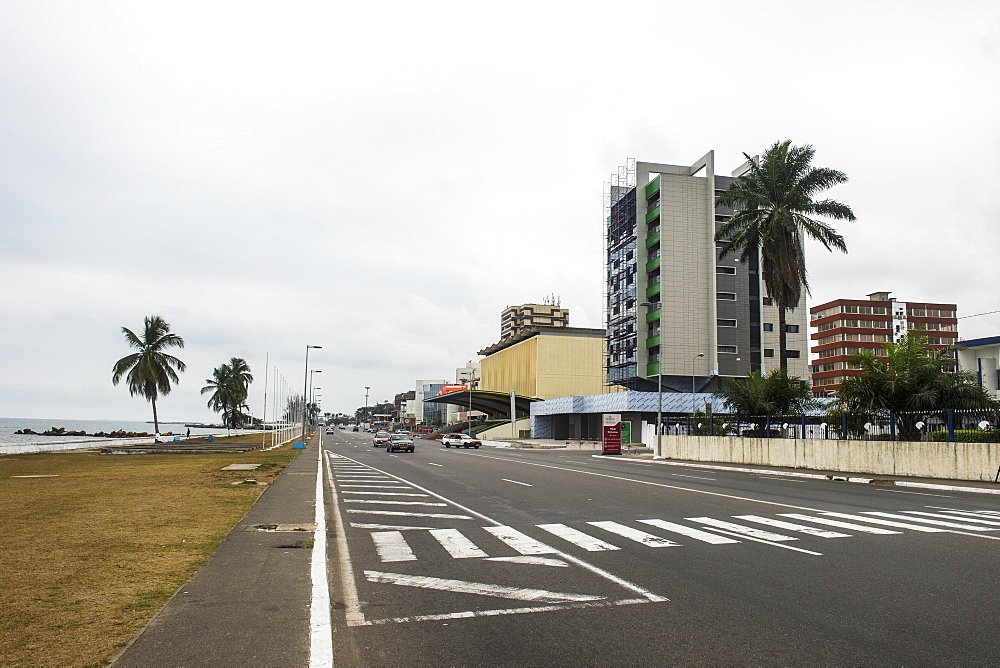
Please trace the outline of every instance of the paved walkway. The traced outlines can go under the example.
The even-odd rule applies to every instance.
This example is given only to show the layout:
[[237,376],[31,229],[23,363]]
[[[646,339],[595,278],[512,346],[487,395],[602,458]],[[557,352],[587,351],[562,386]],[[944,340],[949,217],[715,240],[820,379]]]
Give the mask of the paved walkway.
[[314,438],[300,455],[273,481],[242,521],[231,532],[205,566],[165,606],[131,645],[112,663],[116,666],[303,666],[309,663],[309,614],[311,590],[310,567],[311,549],[296,546],[313,538],[313,531],[262,531],[255,527],[272,524],[288,530],[292,524],[313,529],[315,520],[315,497],[319,439]]

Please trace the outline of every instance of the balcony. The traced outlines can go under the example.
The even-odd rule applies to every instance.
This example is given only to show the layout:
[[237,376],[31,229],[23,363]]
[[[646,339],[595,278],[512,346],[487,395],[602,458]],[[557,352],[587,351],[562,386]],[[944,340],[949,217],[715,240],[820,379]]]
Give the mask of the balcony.
[[657,206],[648,212],[645,217],[645,221],[647,224],[656,219],[660,216],[660,207],[657,203]]
[[657,301],[660,290],[660,283],[658,282],[646,288],[645,294],[648,299],[653,299],[654,295],[657,296]]
[[655,233],[647,237],[645,244],[645,247],[649,248],[648,247],[652,246],[660,241],[660,232],[658,229]]
[[659,268],[660,266],[660,257],[658,256],[647,262],[645,266],[646,272],[650,272]]
[[660,339],[661,339],[660,335],[655,335],[657,336],[650,337],[646,339],[645,348],[657,347],[660,345]]

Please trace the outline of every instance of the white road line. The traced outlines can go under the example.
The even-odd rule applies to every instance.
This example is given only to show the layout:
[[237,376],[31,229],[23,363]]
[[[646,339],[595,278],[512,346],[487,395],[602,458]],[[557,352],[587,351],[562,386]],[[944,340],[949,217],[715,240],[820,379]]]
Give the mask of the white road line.
[[424,506],[444,507],[448,505],[442,502],[424,501],[406,501],[392,500],[370,499],[355,499],[345,498],[344,503],[359,503],[368,504],[391,505]]
[[376,548],[378,555],[383,562],[391,562],[414,561],[417,559],[400,531],[384,531],[380,532],[372,532],[371,536]]
[[435,463],[429,462],[428,461],[429,465],[441,467],[443,467],[443,465]]
[[515,557],[489,557],[484,560],[489,561],[515,563],[523,564],[538,565],[561,567],[569,567],[566,562],[558,559],[536,556],[519,556]]
[[931,506],[925,506],[934,509],[938,509],[948,512],[949,516],[960,515],[956,519],[966,520],[967,517],[988,517],[1000,519],[1000,516],[991,513],[991,511],[965,511],[942,508]]
[[450,591],[509,599],[547,603],[577,602],[605,600],[605,596],[553,592],[544,590],[527,588],[517,588],[491,584],[470,582],[430,577],[387,573],[366,570],[365,575],[369,582],[399,585],[443,591]]
[[554,554],[556,550],[508,526],[501,525],[484,527],[484,529],[523,555]]
[[771,546],[794,551],[815,556],[823,556],[821,553],[777,542],[770,541],[739,533],[734,533],[720,527],[717,531],[724,534],[739,536],[744,539],[769,545]]
[[611,521],[599,521],[597,522],[587,522],[589,524],[642,544],[646,546],[655,548],[664,547],[678,546],[679,544],[661,537]]
[[375,485],[371,484],[339,484],[340,487],[344,488],[375,489],[405,489],[409,487],[400,483],[392,483],[390,484],[379,484]]
[[531,487],[534,485],[526,483],[508,479],[500,479],[503,481],[525,486]]
[[897,519],[920,522],[925,524],[969,531],[981,531],[983,532],[996,531],[996,528],[990,528],[958,523],[931,519],[925,519],[918,517],[910,517],[905,515],[876,511],[867,511],[863,514],[893,519]]
[[907,514],[924,515],[935,518],[942,519],[960,520],[963,522],[970,522],[976,524],[983,524],[991,526],[1000,527],[1000,522],[981,519],[975,519],[971,517],[955,516],[942,513],[930,513],[918,511],[901,511]]
[[722,536],[716,534],[658,519],[649,519],[645,520],[636,520],[642,523],[676,533],[704,542],[711,544],[730,544],[739,543],[740,541]]
[[955,497],[948,495],[932,494],[926,493],[908,492],[900,490],[882,489],[884,488],[876,488],[875,491],[893,493],[901,494],[918,495],[935,497],[942,498],[955,498]]
[[841,518],[849,520],[867,522],[879,525],[912,530],[929,533],[934,533],[947,532],[947,529],[942,529],[909,523],[904,523],[874,518],[863,515],[857,515],[835,512],[823,512],[823,516],[828,516]]
[[806,515],[791,513],[781,513],[780,516],[811,522],[827,526],[833,526],[839,528],[856,531],[864,533],[869,533],[882,535],[897,534],[902,532],[874,527],[824,518],[811,517]]
[[804,533],[810,535],[826,538],[850,537],[851,535],[817,528],[754,515],[741,515],[734,518],[783,529]]
[[333,667],[332,623],[329,584],[327,572],[327,561],[326,518],[324,500],[324,464],[322,440],[320,435],[317,468],[315,499],[315,519],[316,527],[310,567],[312,586],[310,608],[310,643],[309,666],[318,668]]
[[362,624],[367,626],[395,623],[406,623],[424,621],[441,621],[457,619],[488,618],[488,617],[579,609],[594,609],[630,605],[645,604],[650,602],[647,598],[602,602],[588,602],[566,603],[557,605],[477,611],[468,611],[453,613],[422,615],[418,615],[410,617],[388,618],[367,621]]
[[471,516],[440,513],[424,513],[400,511],[367,510],[355,509],[347,509],[347,513],[376,515],[399,516],[422,517],[449,519],[457,519],[472,520]]
[[706,480],[713,481],[717,480],[715,478],[711,478],[681,474],[668,474],[676,477],[683,477],[688,478]]
[[774,533],[725,521],[707,517],[688,517],[687,520],[704,524],[714,527],[718,527],[743,536],[757,538],[764,541],[773,541],[777,542],[798,540],[797,538]]
[[356,626],[364,623],[364,616],[361,610],[344,524],[339,509],[339,499],[336,487],[331,479],[329,486],[333,503],[332,514],[334,522],[339,558],[341,580],[345,609],[345,615],[348,626]]
[[436,527],[424,526],[390,525],[379,524],[375,523],[352,523],[349,524],[353,528],[368,529],[391,530],[403,531],[404,530],[428,530],[433,529]]
[[479,558],[488,557],[488,555],[460,532],[455,529],[434,529],[429,531],[430,535],[434,537],[453,558]]
[[588,551],[600,551],[619,550],[619,547],[598,539],[583,532],[563,524],[540,524],[536,526],[552,534]]
[[421,493],[384,492],[358,491],[346,491],[345,494],[360,495],[392,496],[395,497],[419,497],[428,498],[429,495]]

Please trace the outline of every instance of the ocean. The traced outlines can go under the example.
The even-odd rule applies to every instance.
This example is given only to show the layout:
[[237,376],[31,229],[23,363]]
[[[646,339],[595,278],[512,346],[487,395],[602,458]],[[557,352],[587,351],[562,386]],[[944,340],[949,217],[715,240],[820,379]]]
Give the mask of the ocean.
[[[90,434],[101,432],[123,431],[152,434],[154,430],[152,422],[101,420],[73,420],[18,418],[0,417],[0,453],[27,452],[67,449],[74,444],[82,444],[78,447],[88,447],[103,444],[123,444],[123,439],[97,438],[90,436],[47,436],[14,434],[19,430],[29,429],[38,433],[61,427],[68,431],[84,431]],[[184,424],[160,422],[161,440],[167,433],[183,436],[188,432]],[[225,429],[191,428],[191,436],[213,434],[217,436],[225,435]],[[152,436],[138,439],[124,439],[128,442],[151,442]]]

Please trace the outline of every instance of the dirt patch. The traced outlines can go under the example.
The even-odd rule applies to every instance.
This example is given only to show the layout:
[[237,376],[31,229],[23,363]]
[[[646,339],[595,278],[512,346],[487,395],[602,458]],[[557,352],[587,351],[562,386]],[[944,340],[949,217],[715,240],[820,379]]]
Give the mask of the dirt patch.
[[[245,479],[246,471],[220,471],[226,465],[251,462],[265,464],[255,471],[257,483],[270,483],[298,452],[289,445],[266,452],[173,456],[109,457],[87,452],[40,453],[29,457],[0,457],[0,516],[5,520],[0,536],[0,643],[0,665],[103,665],[123,647],[182,584],[191,578],[255,502],[265,486],[232,484]],[[56,474],[55,478],[12,477]]]

